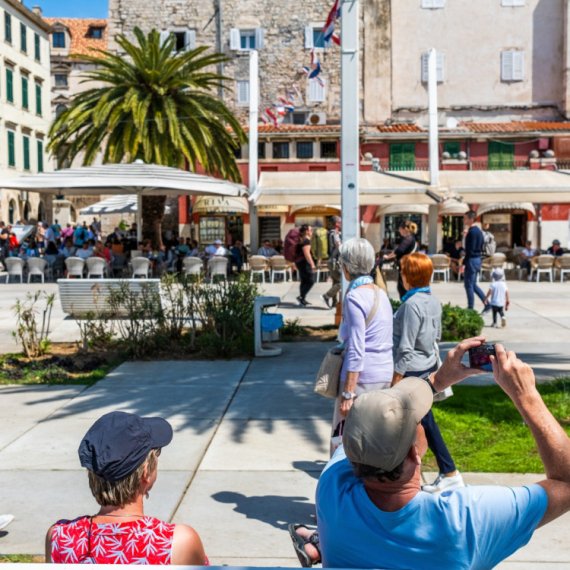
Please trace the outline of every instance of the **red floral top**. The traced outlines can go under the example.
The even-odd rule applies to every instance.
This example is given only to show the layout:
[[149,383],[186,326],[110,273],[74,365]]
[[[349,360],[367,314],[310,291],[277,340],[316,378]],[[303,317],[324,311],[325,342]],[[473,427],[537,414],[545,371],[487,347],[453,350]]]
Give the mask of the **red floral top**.
[[171,549],[175,525],[166,523],[152,517],[145,517],[135,521],[112,524],[90,524],[90,518],[84,516],[71,521],[63,520],[57,522],[53,529],[51,555],[53,563],[68,564],[78,563],[97,564],[132,564],[165,565],[171,564]]

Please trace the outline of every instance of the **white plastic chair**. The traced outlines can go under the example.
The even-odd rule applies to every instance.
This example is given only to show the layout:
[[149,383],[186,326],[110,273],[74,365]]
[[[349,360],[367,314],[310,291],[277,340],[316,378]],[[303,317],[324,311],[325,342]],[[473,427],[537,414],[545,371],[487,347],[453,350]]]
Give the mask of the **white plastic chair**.
[[265,283],[265,273],[268,269],[269,265],[269,259],[263,256],[258,255],[254,255],[249,257],[250,272],[250,282],[253,282],[254,276],[256,274],[260,274],[262,277],[262,282]]
[[85,266],[85,261],[78,257],[68,257],[65,261],[67,272],[67,278],[72,277],[83,278],[83,274]]
[[185,275],[200,275],[203,268],[203,263],[201,259],[194,257],[183,258],[184,272]]
[[93,257],[86,260],[87,268],[87,277],[88,279],[94,276],[99,276],[102,278],[104,278],[107,272],[107,264],[106,260],[102,258]]
[[19,276],[21,284],[23,281],[23,273],[25,265],[25,261],[20,258],[9,257],[4,260],[4,262],[6,265],[8,273],[6,280],[7,285],[10,281],[11,276]]
[[321,260],[317,262],[316,269],[316,282],[320,282],[321,272],[325,277],[325,282],[328,275],[330,272],[328,266],[324,260]]
[[559,270],[560,274],[560,282],[562,283],[564,280],[564,273],[570,273],[570,254],[564,254],[555,260],[555,267]]
[[27,262],[28,270],[28,283],[30,283],[32,277],[37,276],[41,277],[41,282],[44,283],[45,279],[45,274],[46,268],[48,264],[46,260],[41,258],[29,258]]
[[131,254],[131,259],[139,258],[142,257],[145,252],[144,252],[141,250],[132,250],[130,256]]
[[213,257],[208,260],[207,267],[209,278],[213,279],[215,275],[220,275],[227,279],[228,267],[228,259],[224,257]]
[[[271,283],[274,283],[275,275],[283,275],[283,281],[286,282],[288,272],[291,273],[291,270],[289,264],[283,256],[275,256],[269,260],[269,265],[271,272]],[[292,276],[291,279],[292,282]]]
[[436,254],[431,257],[433,267],[433,271],[431,281],[433,283],[436,274],[443,275],[444,281],[449,283],[450,277],[450,272],[451,260],[446,255],[442,254]]
[[543,254],[533,259],[531,263],[531,281],[536,271],[537,277],[537,282],[539,282],[541,273],[544,273],[548,275],[550,279],[550,282],[553,282],[553,271],[554,263],[555,259],[553,255]]
[[131,260],[133,278],[140,277],[148,278],[151,264],[150,260],[142,257],[138,257]]
[[482,282],[484,275],[484,273],[487,272],[491,275],[493,269],[500,268],[505,270],[506,261],[506,257],[505,253],[498,252],[489,257],[482,260],[481,267],[479,274],[479,278]]

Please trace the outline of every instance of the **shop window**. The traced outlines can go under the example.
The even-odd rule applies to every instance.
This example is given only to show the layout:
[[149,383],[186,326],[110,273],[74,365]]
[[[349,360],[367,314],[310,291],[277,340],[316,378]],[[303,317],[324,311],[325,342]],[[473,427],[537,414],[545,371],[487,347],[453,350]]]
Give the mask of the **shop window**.
[[258,159],[265,159],[266,157],[266,147],[265,142],[259,142],[258,145]]
[[226,240],[225,223],[225,217],[213,217],[201,216],[199,224],[199,241],[201,245],[208,245],[213,244],[215,240],[220,239],[224,244]]
[[389,239],[390,248],[394,248],[401,243],[402,238],[398,230],[400,224],[406,221],[410,221],[416,224],[418,229],[415,235],[416,241],[418,245],[421,243],[422,229],[422,214],[401,213],[403,214],[385,215],[384,226],[384,237]]
[[455,242],[462,239],[463,225],[463,216],[442,216],[442,239],[444,251],[447,251],[447,248],[454,246]]
[[514,170],[514,143],[493,141],[489,141],[488,146],[488,170]]
[[260,225],[260,240],[262,244],[265,240],[276,241],[281,239],[281,218],[276,216],[272,217],[263,217],[259,219]]
[[303,141],[301,142],[297,142],[297,159],[313,159],[313,146],[314,146],[312,141]]
[[326,159],[332,159],[337,158],[337,145],[336,141],[329,142],[321,142],[321,158]]
[[460,148],[460,143],[458,142],[448,142],[444,143],[444,152],[448,153],[452,159],[457,159],[459,158]]
[[415,170],[415,143],[392,143],[390,146],[389,170],[396,171],[400,171]]
[[273,159],[289,159],[289,142],[273,142]]

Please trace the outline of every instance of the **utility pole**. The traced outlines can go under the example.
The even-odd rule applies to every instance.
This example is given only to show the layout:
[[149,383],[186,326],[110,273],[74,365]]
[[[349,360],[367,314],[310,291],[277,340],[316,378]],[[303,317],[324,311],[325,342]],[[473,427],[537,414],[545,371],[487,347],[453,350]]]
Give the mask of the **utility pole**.
[[[249,87],[250,91],[249,96],[249,156],[248,169],[249,171],[248,182],[250,196],[256,194],[258,181],[258,124],[259,90],[258,53],[255,49],[249,52]],[[256,253],[259,247],[259,227],[257,211],[257,206],[252,202],[249,203],[250,217],[250,246],[252,254]]]
[[[428,55],[428,110],[429,132],[429,157],[430,179],[430,187],[434,189],[439,187],[439,153],[438,130],[437,76],[437,53],[435,48],[430,48]],[[429,253],[433,254],[437,252],[437,233],[438,211],[437,204],[430,204],[428,215],[428,247]]]
[[[360,155],[359,142],[359,119],[360,109],[359,86],[359,0],[342,0],[341,5],[341,198],[342,220],[342,235],[343,241],[359,236],[359,190],[358,183]],[[346,290],[347,284],[343,277],[343,296]]]

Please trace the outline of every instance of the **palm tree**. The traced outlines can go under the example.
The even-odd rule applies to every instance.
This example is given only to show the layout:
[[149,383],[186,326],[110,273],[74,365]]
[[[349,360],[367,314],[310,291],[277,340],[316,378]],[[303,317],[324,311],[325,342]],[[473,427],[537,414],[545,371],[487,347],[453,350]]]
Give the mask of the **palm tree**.
[[[213,94],[225,78],[209,70],[229,59],[221,53],[204,54],[209,48],[204,46],[188,51],[174,52],[176,39],[172,36],[161,44],[160,34],[154,29],[147,36],[137,27],[133,30],[139,45],[135,45],[119,34],[116,41],[128,56],[123,57],[100,50],[92,50],[99,54],[77,56],[82,60],[95,64],[97,68],[84,74],[84,82],[91,81],[103,82],[107,86],[90,89],[77,95],[69,108],[56,118],[50,129],[48,150],[62,162],[72,160],[83,152],[83,165],[91,165],[102,148],[104,163],[132,162],[138,158],[153,164],[182,167],[187,163],[194,172],[199,164],[206,173],[237,181],[242,181],[234,153],[236,148],[248,139],[237,119],[220,98]],[[152,239],[156,247],[160,241],[161,225],[166,197],[143,197],[143,234]]]

